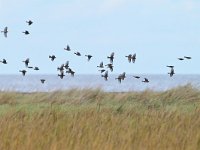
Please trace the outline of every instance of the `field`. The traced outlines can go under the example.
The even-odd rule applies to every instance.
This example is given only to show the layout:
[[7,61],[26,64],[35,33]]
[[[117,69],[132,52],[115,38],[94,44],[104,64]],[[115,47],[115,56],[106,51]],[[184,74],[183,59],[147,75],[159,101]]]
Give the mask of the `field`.
[[186,85],[178,88],[163,92],[155,92],[151,91],[123,93],[108,93],[104,92],[99,89],[72,89],[68,91],[60,91],[49,93],[30,93],[32,94],[23,93],[1,92],[0,95],[0,150],[66,150],[70,149],[81,150],[158,150],[200,150],[200,90],[194,88],[190,85]]

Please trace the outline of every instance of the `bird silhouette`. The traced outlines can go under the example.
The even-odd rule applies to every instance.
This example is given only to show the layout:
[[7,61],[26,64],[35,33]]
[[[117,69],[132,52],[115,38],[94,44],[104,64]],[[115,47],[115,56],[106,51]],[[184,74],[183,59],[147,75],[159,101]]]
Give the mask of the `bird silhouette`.
[[46,80],[44,79],[40,79],[41,83],[44,84]]
[[29,31],[25,30],[25,31],[21,33],[24,33],[26,35],[30,34]]
[[73,53],[78,56],[81,56],[81,54],[82,53],[78,52]]
[[132,62],[135,63],[136,59],[136,54],[137,53],[133,54],[132,58]]
[[108,79],[108,71],[106,71],[104,75],[101,76],[104,77],[105,81],[109,80]]
[[4,37],[8,38],[7,37],[8,31],[8,27],[5,27],[3,31],[0,32],[4,33]]
[[183,58],[178,58],[178,60],[182,60],[181,61],[185,59]]
[[116,81],[117,79],[119,83],[121,83],[122,77],[120,75],[116,78],[115,79]]
[[73,78],[75,73],[70,67],[67,72],[66,70],[66,73],[71,74],[71,75]]
[[4,60],[0,61],[1,63],[6,64],[7,64],[7,63],[6,59],[2,59]]
[[39,67],[34,67],[34,70],[38,71],[39,69]]
[[63,65],[62,63],[60,67],[57,67],[57,71],[58,69],[61,73],[64,69],[65,67],[64,63]]
[[86,60],[90,61],[90,59],[94,56],[90,55],[85,55],[88,59]]
[[99,66],[96,67],[100,68],[104,68],[103,62],[101,62]]
[[66,48],[63,49],[67,51],[71,51],[71,49],[69,45],[68,44]]
[[112,64],[114,59],[114,52],[112,52],[110,56],[106,57],[110,59],[110,63]]
[[33,69],[33,67],[32,66],[28,66],[29,69]]
[[170,65],[166,66],[166,67],[170,68],[174,68],[174,66]]
[[133,76],[134,78],[139,79],[140,79],[140,76]]
[[106,67],[109,68],[112,73],[113,71],[113,66],[114,68],[113,64],[108,64],[104,66],[108,66]]
[[171,78],[175,73],[174,68],[171,68],[171,70],[168,74],[170,75]]
[[21,72],[24,77],[27,71],[25,70],[21,70],[18,72]]
[[29,62],[30,64],[30,59],[28,57],[25,61],[21,61],[25,63],[25,67],[28,67]]
[[53,61],[57,58],[56,57],[55,55],[49,55],[49,59],[50,57],[51,61]]
[[100,69],[102,70],[97,70],[100,71],[102,73],[106,71],[105,69]]
[[192,57],[186,56],[183,57],[187,59],[192,59]]
[[64,71],[60,71],[60,75],[59,73],[58,75],[62,80],[63,78],[65,75],[64,76]]
[[148,83],[149,83],[149,80],[147,78],[143,78],[145,79],[141,82]]
[[128,58],[128,62],[130,63],[132,59],[132,54],[127,55],[129,56],[124,56]]
[[69,69],[69,61],[67,61],[64,66],[66,68],[64,69]]
[[30,20],[25,22],[28,23],[29,26],[33,24],[34,23]]

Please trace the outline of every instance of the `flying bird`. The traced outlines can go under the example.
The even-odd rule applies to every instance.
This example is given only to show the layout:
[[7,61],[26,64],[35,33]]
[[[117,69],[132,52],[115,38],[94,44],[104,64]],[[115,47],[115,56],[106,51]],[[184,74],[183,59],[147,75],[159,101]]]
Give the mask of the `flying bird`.
[[58,69],[60,72],[64,72],[63,71],[65,67],[64,63],[63,65],[62,63],[60,67],[57,67],[57,71]]
[[3,31],[0,32],[4,33],[4,35],[7,39],[8,27],[5,27]]
[[58,73],[58,75],[62,80],[63,78],[65,75],[64,76],[64,71],[61,71],[59,75]]
[[114,52],[112,52],[110,56],[106,57],[109,59],[110,59],[110,63],[112,64],[114,59]]
[[30,34],[29,31],[25,30],[25,31],[21,33],[24,33],[26,35]]
[[50,57],[51,61],[55,61],[53,60],[56,59],[56,56],[54,55],[49,55],[49,59]]
[[101,62],[99,66],[96,67],[100,68],[104,68],[103,62]]
[[136,59],[136,54],[137,53],[133,54],[132,58],[132,62],[135,63]]
[[166,66],[166,67],[170,68],[174,68],[174,66],[170,65]]
[[28,67],[29,62],[30,64],[30,59],[28,57],[25,61],[21,61],[24,62],[26,67]]
[[129,56],[124,56],[128,58],[128,62],[130,63],[132,59],[132,54],[127,55]]
[[113,71],[113,66],[114,68],[113,64],[108,64],[104,66],[108,66],[106,67],[109,68],[112,73]]
[[149,80],[147,78],[143,78],[145,79],[141,82],[148,83],[149,83]]
[[40,80],[43,85],[46,80],[44,79],[40,79]]
[[75,73],[70,67],[67,72],[66,70],[66,73],[71,74],[71,75],[73,78]]
[[18,72],[21,72],[24,77],[27,71],[25,70],[21,70]]
[[33,67],[32,66],[28,66],[29,69],[33,69]]
[[125,77],[125,72],[124,72],[121,74],[116,78],[114,79],[117,79],[120,84],[121,82],[121,81],[125,79],[126,75]]
[[140,79],[140,76],[133,76],[134,78],[139,79]]
[[100,71],[102,73],[106,71],[105,69],[100,69],[102,70],[97,70]]
[[66,68],[64,69],[69,69],[69,61],[67,61],[64,66]]
[[81,56],[81,54],[82,53],[78,52],[73,53],[78,56]]
[[7,64],[7,63],[6,59],[2,59],[4,60],[0,61],[1,63],[6,64]]
[[90,59],[94,56],[90,55],[85,55],[88,59],[86,60],[90,61]]
[[34,70],[38,71],[40,69],[38,67],[34,67]]
[[33,24],[34,23],[30,20],[25,22],[28,23],[29,26]]
[[192,57],[186,56],[183,57],[187,59],[192,59]]
[[71,51],[71,49],[69,45],[68,44],[66,48],[63,49],[67,51]]
[[181,61],[185,59],[183,58],[178,58],[178,60],[182,60]]
[[171,70],[168,74],[170,75],[171,78],[175,73],[174,68],[171,68]]
[[108,79],[108,71],[106,71],[104,75],[101,76],[104,77],[105,81],[109,80]]

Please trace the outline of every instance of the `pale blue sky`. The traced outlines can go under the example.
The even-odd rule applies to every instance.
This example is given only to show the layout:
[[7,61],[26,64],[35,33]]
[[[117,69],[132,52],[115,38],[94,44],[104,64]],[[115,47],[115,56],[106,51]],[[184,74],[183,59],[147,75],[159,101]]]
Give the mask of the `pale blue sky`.
[[[5,26],[8,26],[9,31],[7,40],[1,33],[0,40],[0,59],[7,58],[8,65],[0,64],[0,70],[1,74],[18,74],[18,70],[24,68],[24,64],[20,62],[29,56],[32,66],[39,66],[41,70],[36,74],[54,74],[58,65],[68,60],[70,61],[70,66],[79,74],[94,74],[98,73],[96,66],[103,60],[105,64],[109,62],[106,58],[111,52],[115,52],[116,56],[114,63],[115,68],[113,73],[117,74],[125,71],[129,74],[151,73],[152,74],[165,74],[170,70],[164,66],[169,65],[175,65],[175,70],[177,74],[199,74],[200,54],[200,1],[194,0],[100,0],[98,1],[92,0],[0,0],[0,27],[2,31]],[[66,52],[63,49],[68,43],[74,51],[79,51],[83,54],[92,54],[94,57],[89,64],[84,56],[80,57],[75,56],[72,52]],[[129,64],[124,56],[131,53],[137,53],[137,59],[135,64]],[[190,62],[188,60],[181,62],[176,59],[179,57],[183,57],[185,54],[193,58]],[[52,63],[48,57],[51,54],[55,54],[58,58]],[[21,32],[27,29],[31,34],[25,37]],[[29,26],[24,22],[30,19],[33,21],[33,25]],[[35,73],[33,70],[29,73]]]

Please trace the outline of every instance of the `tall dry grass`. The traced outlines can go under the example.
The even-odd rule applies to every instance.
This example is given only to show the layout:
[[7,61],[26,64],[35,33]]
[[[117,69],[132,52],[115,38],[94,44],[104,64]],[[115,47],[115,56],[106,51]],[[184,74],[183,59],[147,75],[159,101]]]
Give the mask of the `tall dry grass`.
[[137,150],[169,150],[173,149],[180,150],[190,150],[200,149],[200,91],[194,88],[190,85],[181,87],[164,92],[155,92],[151,91],[122,93],[106,93],[98,89],[94,90],[88,89],[81,90],[75,89],[61,92],[61,91],[50,93],[34,93],[30,94],[10,93],[0,93],[0,149],[21,150],[64,150],[68,149],[95,150],[101,149],[106,150],[117,149],[121,150],[125,149],[130,150],[136,149]]

